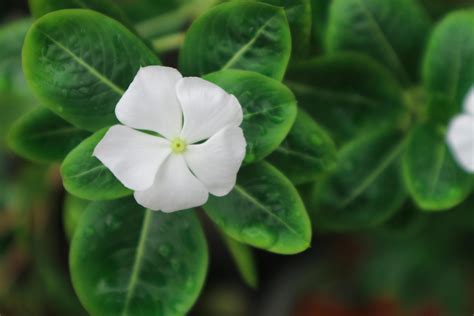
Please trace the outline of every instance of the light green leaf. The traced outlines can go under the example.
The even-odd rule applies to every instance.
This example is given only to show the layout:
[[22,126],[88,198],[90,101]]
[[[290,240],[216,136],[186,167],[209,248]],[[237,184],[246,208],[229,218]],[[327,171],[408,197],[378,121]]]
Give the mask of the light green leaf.
[[363,53],[372,57],[390,69],[405,85],[409,85],[413,80],[418,78],[419,65],[424,46],[430,30],[430,20],[423,8],[414,0],[334,0],[331,6],[326,41],[327,48],[330,53],[341,51],[353,51]]
[[159,60],[136,36],[115,20],[90,10],[69,9],[53,12],[37,20],[28,33],[23,50],[23,64],[26,77],[31,87],[42,103],[66,120],[81,128],[93,131],[114,124],[116,120],[114,112],[115,106],[141,66],[160,64]]
[[105,135],[107,128],[106,128],[95,133],[86,139],[68,154],[61,166],[61,173],[65,189],[72,194],[78,197],[88,200],[111,200],[132,194],[132,192],[123,186],[109,170],[106,166],[101,163],[97,158],[92,156],[94,150],[98,143]]
[[292,57],[297,58],[306,57],[309,53],[312,24],[311,0],[263,0],[261,1],[275,6],[283,7],[287,16],[291,32],[292,50]]
[[424,210],[443,210],[451,208],[462,202],[469,194],[472,190],[473,186],[473,180],[471,176],[462,170],[454,160],[445,142],[445,128],[441,125],[427,122],[414,128],[410,135],[405,154],[403,158],[403,168],[406,187],[418,206]]
[[208,203],[203,207],[212,220],[227,234],[238,241],[276,253],[285,254],[294,254],[305,250],[310,246],[311,238],[311,225],[303,203],[296,189],[282,173],[268,163],[262,162],[242,168],[239,172],[236,186],[227,196],[223,197],[210,196]]
[[207,246],[200,224],[192,211],[182,211],[169,214],[142,209],[131,197],[113,201],[92,203],[83,214],[75,233],[70,252],[70,268],[74,287],[83,305],[92,316],[107,316],[111,315],[132,316],[148,316],[152,315],[169,316],[184,315],[193,305],[203,285],[206,274],[208,259]]
[[430,40],[425,58],[423,69],[423,77],[426,90],[431,94],[440,95],[448,99],[450,103],[443,106],[452,107],[450,111],[455,113],[461,110],[463,101],[467,93],[474,83],[474,35],[474,13],[471,11],[460,11],[448,15],[435,29]]
[[288,23],[284,9],[261,3],[236,1],[222,4],[213,8],[196,20],[191,26],[187,33],[180,55],[180,67],[185,75],[201,76],[216,71],[228,69],[239,69],[255,71],[278,80],[283,78],[291,53],[291,37]]
[[336,149],[332,140],[304,110],[299,109],[296,121],[287,137],[281,145],[270,155],[269,160],[278,168],[296,185],[314,181],[318,175],[334,166],[336,159]]
[[297,109],[295,97],[289,89],[280,82],[270,78],[254,72],[238,70],[226,70],[206,75],[204,78],[218,85],[228,92],[236,96],[243,108],[244,116],[242,126],[247,143],[245,163],[251,163],[262,159],[276,149],[288,134],[295,120]]
[[20,118],[13,126],[9,135],[9,146],[19,155],[28,159],[41,162],[51,162],[63,160],[65,156],[83,140],[91,134],[74,126],[73,126],[46,108],[38,107]]
[[347,144],[340,150],[338,166],[314,187],[311,205],[316,227],[322,230],[331,231],[344,231],[361,229],[378,225],[389,219],[402,205],[405,200],[406,196],[400,169],[400,158],[404,147],[404,143],[400,135],[396,132],[377,131],[359,138]]
[[349,53],[344,53],[328,57],[316,58],[298,64],[290,68],[285,82],[295,94],[299,104],[324,128],[330,131],[331,135],[337,143],[344,143],[366,132],[390,126],[397,122],[403,110],[403,90],[394,78],[382,67],[366,56]]
[[257,269],[255,261],[253,256],[252,249],[248,246],[237,241],[222,233],[222,237],[227,247],[244,282],[250,287],[255,289],[258,285],[258,280]]

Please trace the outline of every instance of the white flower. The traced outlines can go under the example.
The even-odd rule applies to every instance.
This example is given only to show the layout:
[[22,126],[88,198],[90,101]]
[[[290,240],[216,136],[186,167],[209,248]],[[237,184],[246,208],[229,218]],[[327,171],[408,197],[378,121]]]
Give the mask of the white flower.
[[123,125],[112,126],[94,150],[94,154],[118,179],[126,187],[134,191],[134,196],[137,202],[146,208],[168,212],[186,209],[202,205],[207,201],[209,193],[219,197],[229,193],[235,185],[237,173],[245,155],[246,142],[240,127],[243,117],[241,106],[236,98],[211,82],[195,77],[184,78],[176,69],[159,66],[149,66],[140,69],[133,81],[116,106],[115,113],[118,119]]
[[462,113],[454,117],[450,123],[448,129],[447,138],[447,142],[455,159],[466,172],[474,173],[474,88],[473,86],[464,101],[464,109],[465,113]]

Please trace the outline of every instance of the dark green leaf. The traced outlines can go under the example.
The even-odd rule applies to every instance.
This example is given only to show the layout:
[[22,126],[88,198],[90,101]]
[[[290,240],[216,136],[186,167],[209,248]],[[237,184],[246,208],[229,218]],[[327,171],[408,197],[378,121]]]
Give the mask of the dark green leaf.
[[38,18],[48,13],[59,10],[66,9],[88,9],[96,11],[108,16],[128,26],[129,22],[127,18],[120,8],[112,0],[29,0],[29,7],[32,15],[36,18]]
[[203,285],[207,268],[208,258],[206,242],[200,224],[192,211],[182,211],[169,214],[142,209],[131,197],[113,201],[92,203],[82,216],[73,239],[70,254],[70,266],[73,284],[81,302],[91,315],[96,316],[120,315],[127,316],[148,316],[152,315],[169,316],[185,315],[194,303]]
[[369,135],[365,135],[349,143],[342,148],[339,154],[338,167],[315,186],[312,203],[316,226],[323,230],[338,231],[353,230],[375,226],[387,220],[400,208],[406,197],[399,165],[400,157],[404,147],[404,143],[397,132],[376,132]]
[[246,284],[252,288],[257,288],[258,284],[258,278],[256,264],[253,256],[252,249],[248,246],[237,241],[225,235],[225,233],[222,233],[222,236],[227,247],[231,255],[242,278]]
[[284,7],[289,24],[291,33],[292,49],[292,58],[305,57],[308,55],[309,51],[311,34],[312,21],[311,0],[263,0],[261,1],[275,6]]
[[326,132],[320,128],[316,122],[305,112],[301,109],[299,109],[296,121],[287,137],[284,141],[272,154],[268,159],[278,168],[296,185],[314,181],[318,175],[332,167],[336,161],[336,150],[333,142]]
[[444,105],[453,107],[451,112],[456,112],[461,111],[463,100],[474,82],[474,35],[474,13],[471,11],[460,11],[449,15],[436,27],[429,43],[423,69],[423,75],[426,90],[431,94],[440,94],[448,99],[452,103]]
[[13,94],[29,95],[30,94],[27,87],[22,70],[21,59],[21,52],[25,36],[32,23],[31,19],[28,18],[5,24],[0,27],[0,94],[6,93]]
[[68,154],[64,160],[61,167],[61,173],[63,180],[64,187],[72,194],[78,197],[88,200],[111,200],[131,194],[132,192],[123,186],[109,170],[106,166],[101,163],[98,159],[92,156],[94,150],[98,143],[105,135],[107,127],[86,139]]
[[297,191],[290,181],[278,170],[266,162],[261,162],[242,168],[239,172],[236,186],[230,194],[224,197],[218,197],[210,196],[208,202],[204,208],[213,221],[227,234],[238,241],[276,253],[285,254],[292,254],[300,252],[308,248],[311,241],[311,225],[303,203]]
[[405,85],[409,85],[412,81],[418,77],[419,65],[424,46],[430,30],[430,24],[429,17],[420,5],[414,0],[334,0],[331,6],[327,35],[327,48],[329,52],[344,51],[354,51],[363,53],[371,56],[390,69]]
[[28,88],[23,74],[21,60],[21,51],[25,35],[32,22],[30,18],[14,21],[0,26],[0,116],[0,146],[4,146],[7,133],[12,123],[36,104],[32,94]]
[[38,107],[20,118],[13,126],[10,132],[9,139],[9,145],[17,154],[31,160],[43,162],[51,162],[63,160],[65,156],[83,140],[91,134],[74,126],[73,126],[46,108]]
[[114,110],[119,99],[134,77],[140,67],[160,63],[157,57],[134,35],[121,24],[110,18],[90,10],[70,9],[53,12],[39,19],[28,33],[23,50],[23,61],[26,77],[31,87],[43,104],[68,121],[79,127],[93,131],[112,124],[116,121]]
[[225,70],[219,72],[213,73],[206,76],[204,78],[218,85],[228,92],[236,96],[242,106],[244,113],[244,118],[241,126],[244,132],[247,143],[245,162],[249,163],[260,160],[277,148],[287,135],[293,125],[297,113],[297,109],[295,97],[289,89],[280,82],[257,73],[253,72],[238,70]]
[[63,209],[63,224],[66,235],[68,240],[72,240],[75,231],[80,219],[82,215],[85,211],[90,202],[86,200],[76,197],[70,194],[67,194],[64,202]]
[[445,142],[445,127],[428,122],[413,129],[410,135],[406,151],[403,160],[404,179],[409,192],[419,207],[425,210],[441,210],[448,209],[462,202],[472,190],[473,181],[471,176],[462,170],[454,160]]
[[313,50],[320,51],[324,49],[324,42],[327,26],[328,21],[329,9],[332,0],[311,0],[312,20],[312,34]]
[[196,20],[188,31],[180,55],[180,63],[181,69],[185,75],[201,76],[211,72],[228,69],[236,69],[251,70],[281,80],[284,76],[291,52],[291,36],[284,9],[261,3],[236,1],[219,5],[209,11]]
[[345,53],[327,57],[313,59],[296,65],[289,70],[286,83],[294,92],[299,103],[321,126],[330,131],[337,143],[344,143],[362,133],[390,125],[397,121],[403,108],[403,92],[401,87],[391,75],[382,67],[365,56]]

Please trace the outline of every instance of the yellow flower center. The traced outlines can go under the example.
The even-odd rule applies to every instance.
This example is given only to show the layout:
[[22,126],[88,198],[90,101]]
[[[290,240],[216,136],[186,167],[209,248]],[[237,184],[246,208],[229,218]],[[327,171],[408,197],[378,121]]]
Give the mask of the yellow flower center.
[[179,138],[175,138],[171,143],[171,147],[173,152],[179,154],[179,153],[183,153],[186,150],[187,146],[186,142]]

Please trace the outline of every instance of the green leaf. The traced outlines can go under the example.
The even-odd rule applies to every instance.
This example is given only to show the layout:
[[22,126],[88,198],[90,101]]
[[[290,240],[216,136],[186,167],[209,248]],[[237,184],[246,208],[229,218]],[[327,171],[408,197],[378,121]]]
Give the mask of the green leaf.
[[341,51],[351,51],[360,52],[372,57],[390,69],[405,85],[409,85],[413,79],[418,79],[419,65],[424,46],[430,30],[430,21],[428,15],[415,0],[334,0],[331,6],[326,41],[327,48],[330,53]]
[[399,165],[400,157],[404,147],[404,143],[400,135],[396,132],[377,131],[359,138],[347,144],[340,150],[338,166],[315,186],[311,203],[314,213],[315,224],[320,230],[335,231],[355,230],[375,226],[389,219],[402,205],[406,197],[406,193],[404,188]]
[[159,59],[136,36],[115,20],[90,10],[69,9],[50,13],[36,21],[27,36],[23,50],[23,64],[26,77],[31,87],[42,103],[66,120],[83,129],[94,131],[117,122],[114,112],[116,104],[136,74],[140,66],[159,64]]
[[343,53],[327,57],[317,58],[297,64],[289,70],[286,83],[295,94],[299,104],[324,128],[330,131],[331,135],[337,143],[343,143],[369,131],[387,127],[397,121],[403,108],[403,90],[394,78],[381,66],[363,55]]
[[63,224],[66,235],[68,240],[72,240],[72,238],[77,227],[80,219],[82,215],[85,211],[90,202],[86,200],[76,197],[70,194],[67,194],[64,201],[63,210]]
[[258,285],[258,280],[257,269],[256,265],[251,248],[233,239],[222,233],[222,237],[229,251],[242,278],[247,285],[252,288],[256,289]]
[[324,49],[324,42],[327,26],[328,21],[329,9],[332,0],[311,0],[312,20],[312,34],[313,50],[320,51]]
[[312,21],[311,0],[262,0],[261,2],[284,8],[290,26],[292,46],[292,57],[297,58],[306,57],[309,53],[311,34]]
[[332,140],[323,129],[321,129],[315,121],[305,112],[301,109],[299,109],[296,121],[287,137],[281,145],[270,155],[269,160],[279,169],[296,185],[314,181],[318,175],[334,166],[336,159],[336,149]]
[[288,134],[295,120],[297,109],[295,97],[289,89],[280,82],[257,73],[253,72],[238,70],[226,70],[206,75],[204,78],[218,85],[228,92],[236,96],[243,108],[244,116],[242,126],[247,143],[245,163],[251,163],[262,159],[276,149]]
[[288,23],[284,9],[261,3],[236,1],[219,5],[210,10],[195,21],[188,31],[180,55],[180,67],[185,75],[201,76],[218,70],[235,69],[251,70],[279,80],[283,78],[291,53],[291,37]]
[[21,51],[25,35],[32,23],[31,19],[27,18],[4,24],[0,26],[0,116],[0,147],[5,146],[7,132],[14,121],[30,109],[36,104],[32,94],[28,88],[23,74],[21,60]]
[[445,142],[445,129],[442,125],[426,122],[414,128],[410,135],[406,151],[403,160],[403,168],[406,187],[418,206],[424,210],[443,210],[451,208],[462,202],[469,194],[472,191],[473,185],[472,177],[461,169],[454,160]]
[[192,211],[182,211],[169,214],[142,209],[131,197],[113,201],[92,203],[82,216],[73,239],[70,254],[70,266],[73,284],[80,300],[89,313],[94,316],[120,315],[125,316],[147,316],[151,315],[170,316],[184,315],[194,303],[203,285],[207,269],[208,257],[206,241],[198,220]]
[[9,135],[9,145],[17,154],[31,160],[43,162],[51,162],[63,160],[67,154],[87,137],[91,134],[74,126],[73,126],[46,108],[38,107],[21,117],[13,126]]
[[423,67],[423,77],[426,90],[431,94],[444,96],[450,100],[452,104],[446,105],[452,107],[451,113],[461,111],[463,100],[474,82],[474,38],[472,35],[474,32],[474,13],[471,11],[460,11],[448,15],[435,29],[430,40],[427,50]]
[[88,9],[96,11],[108,16],[128,26],[130,23],[127,17],[117,5],[112,0],[28,0],[31,13],[35,18],[39,18],[44,15],[51,12],[64,9]]
[[72,194],[78,197],[88,200],[111,200],[132,194],[132,192],[123,186],[109,170],[106,166],[101,163],[96,157],[93,157],[93,152],[96,146],[105,135],[107,128],[95,133],[86,139],[68,154],[64,160],[61,167],[61,173],[65,189]]
[[240,242],[275,253],[286,254],[292,254],[302,252],[310,246],[311,238],[311,225],[303,203],[296,189],[288,179],[279,171],[268,163],[262,162],[242,168],[239,172],[236,186],[227,196],[223,197],[210,196],[208,203],[204,205],[204,209],[210,217],[226,234]]
[[3,47],[0,51],[0,94],[7,93],[12,94],[29,96],[30,94],[23,74],[21,62],[21,50],[25,36],[32,23],[31,19],[28,18],[15,21],[7,24],[1,25],[0,30],[0,47]]

